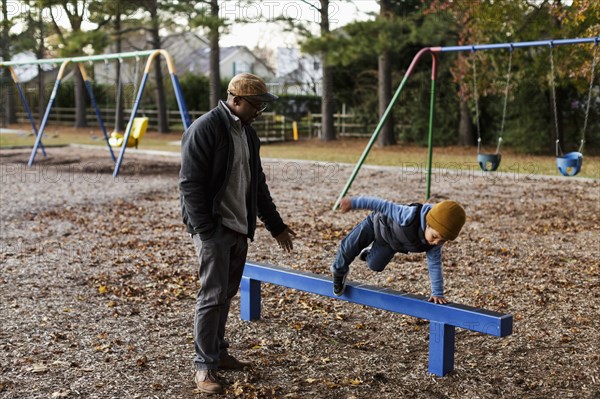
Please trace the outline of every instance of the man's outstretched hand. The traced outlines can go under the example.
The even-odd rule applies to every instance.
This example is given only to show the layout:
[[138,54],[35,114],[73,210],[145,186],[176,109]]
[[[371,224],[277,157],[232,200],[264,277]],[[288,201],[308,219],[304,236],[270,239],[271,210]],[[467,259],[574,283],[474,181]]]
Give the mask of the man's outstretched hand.
[[296,233],[288,227],[286,227],[286,229],[281,233],[275,237],[276,240],[281,248],[288,252],[292,252],[293,248],[293,239],[296,235]]

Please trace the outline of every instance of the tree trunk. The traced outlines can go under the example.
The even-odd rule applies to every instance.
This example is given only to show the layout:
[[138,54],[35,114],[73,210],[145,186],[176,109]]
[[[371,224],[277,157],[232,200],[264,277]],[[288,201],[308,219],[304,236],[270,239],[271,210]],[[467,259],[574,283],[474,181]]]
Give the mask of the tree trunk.
[[[47,105],[47,101],[44,72],[40,64],[37,68],[38,74],[38,78],[37,82],[38,86],[38,109],[39,119],[38,125],[41,124]],[[37,41],[36,55],[37,59],[45,59],[45,51],[44,38],[46,33],[45,30],[45,23],[42,10],[39,10],[38,15],[37,26],[39,34]]]
[[[384,51],[378,58],[378,97],[379,115],[381,119],[392,99],[392,74],[390,54],[389,51]],[[391,112],[378,136],[377,145],[380,147],[388,146],[396,144],[394,132],[394,123],[393,116]],[[389,19],[391,13],[389,0],[382,0],[380,3],[380,19]]]
[[[121,62],[116,61],[116,80],[115,78],[116,85],[116,94],[117,92],[115,108],[116,108],[115,115],[115,131],[120,132],[125,132],[124,116],[122,88],[123,83],[121,77]],[[119,6],[115,18],[115,23],[114,27],[115,31],[115,42],[116,52],[118,53],[122,52],[121,24],[121,12]]]
[[158,129],[159,133],[168,133],[169,131],[168,119],[166,107],[166,97],[164,91],[164,86],[162,73],[161,68],[161,60],[157,57],[155,60],[155,67],[156,91],[157,110],[158,116]]
[[[390,103],[392,98],[391,75],[391,64],[389,55],[389,51],[379,56],[378,62],[379,66],[378,76],[379,112],[380,119],[382,117]],[[391,112],[378,137],[377,145],[381,147],[384,146],[388,146],[396,144],[394,132],[394,121],[393,116]]]
[[[39,119],[38,126],[41,122],[45,113],[46,108],[47,104],[46,97],[46,93],[44,72],[40,64],[37,68],[38,72],[38,78],[37,82],[38,88],[37,90],[39,94],[38,97],[38,121]],[[37,59],[42,59],[41,57]],[[32,109],[32,113],[34,112]]]
[[85,84],[79,68],[75,64],[74,68],[75,76],[75,105],[76,109],[75,122],[75,128],[82,128],[87,127],[86,113],[85,94]]
[[[6,124],[16,123],[16,114],[15,103],[13,93],[13,85],[11,75],[8,68],[3,69],[1,88],[1,98],[6,106],[4,114],[2,116],[2,125],[6,127]],[[9,43],[9,28],[7,4],[7,0],[2,0],[2,13],[3,17],[2,30],[2,58],[7,61],[11,59]]]
[[[217,106],[220,98],[220,92],[221,88],[220,79],[221,81],[220,72],[220,58],[219,35],[219,29],[217,25],[216,27],[211,28],[209,35],[210,41],[210,79],[209,98],[210,104],[208,105],[212,108]],[[219,18],[219,5],[218,0],[211,0],[211,17],[216,19]]]
[[459,133],[459,145],[473,146],[476,142],[473,135],[473,126],[471,118],[471,113],[467,102],[464,98],[460,98],[460,110]]
[[[6,126],[9,124],[16,122],[16,115],[12,90],[13,85],[11,76],[8,68],[4,68],[1,79],[0,89],[2,104],[5,104],[5,107],[1,116],[2,126]],[[2,54],[4,59],[10,60],[10,58],[5,58],[4,57],[6,53]]]
[[[333,76],[331,67],[328,66],[327,53],[321,53],[321,59],[323,74],[322,101],[321,110],[321,134],[320,139],[323,141],[331,141],[336,139],[336,133],[334,129],[334,124],[333,117],[334,113],[333,94]],[[328,0],[320,0],[321,28],[321,36],[326,38],[329,34],[329,18],[328,14],[329,2]]]
[[[166,106],[166,98],[164,90],[163,77],[162,75],[160,58],[155,58],[155,74],[156,88],[155,95],[157,107],[158,125],[158,129],[159,133],[168,133],[169,131]],[[152,21],[151,37],[152,49],[161,49],[161,43],[159,29],[160,29],[158,15],[158,9],[157,2],[153,1],[150,8],[150,12]]]

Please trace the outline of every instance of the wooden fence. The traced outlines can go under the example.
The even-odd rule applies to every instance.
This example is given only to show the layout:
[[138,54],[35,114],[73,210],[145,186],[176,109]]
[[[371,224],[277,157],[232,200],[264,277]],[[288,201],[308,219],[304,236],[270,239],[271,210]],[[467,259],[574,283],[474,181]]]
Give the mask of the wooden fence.
[[[271,141],[293,140],[292,119],[272,112],[265,112],[253,125],[263,140]],[[370,137],[375,126],[359,122],[353,114],[334,114],[334,126],[338,137]],[[299,138],[318,137],[321,130],[321,114],[309,114],[297,122]],[[69,108],[53,107],[48,120],[49,124],[75,125],[75,108]],[[179,111],[173,110],[167,112],[168,125],[171,131],[183,130],[183,125]],[[157,130],[158,120],[157,110],[149,109],[140,109],[136,116],[144,116],[149,118],[149,130]],[[112,131],[115,120],[115,108],[100,108],[101,115],[107,130]],[[98,126],[97,118],[93,108],[87,108],[86,118],[89,126]],[[29,123],[25,111],[17,111],[17,118],[19,123]],[[190,110],[189,114],[192,121],[207,111]],[[125,124],[129,117],[131,110],[127,108],[124,112]]]

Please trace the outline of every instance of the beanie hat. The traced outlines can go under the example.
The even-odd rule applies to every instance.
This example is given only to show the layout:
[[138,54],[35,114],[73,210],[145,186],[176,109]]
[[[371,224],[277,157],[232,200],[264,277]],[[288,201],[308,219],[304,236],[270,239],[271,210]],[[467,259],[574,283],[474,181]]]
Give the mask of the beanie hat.
[[466,220],[466,215],[462,206],[458,202],[447,200],[434,205],[426,215],[426,221],[428,225],[439,233],[444,239],[452,241],[458,236]]

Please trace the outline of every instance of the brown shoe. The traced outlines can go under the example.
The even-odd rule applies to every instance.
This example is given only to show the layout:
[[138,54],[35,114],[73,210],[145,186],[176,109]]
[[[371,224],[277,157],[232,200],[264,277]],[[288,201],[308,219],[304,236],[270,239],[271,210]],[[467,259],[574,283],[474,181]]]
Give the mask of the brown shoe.
[[223,392],[223,388],[219,380],[215,370],[196,370],[195,375],[195,380],[197,388],[201,391],[206,393],[213,394],[219,394]]
[[238,370],[243,369],[248,367],[252,367],[252,363],[248,362],[244,362],[237,359],[229,354],[219,360],[218,368],[225,370]]

